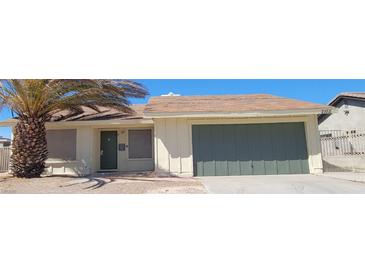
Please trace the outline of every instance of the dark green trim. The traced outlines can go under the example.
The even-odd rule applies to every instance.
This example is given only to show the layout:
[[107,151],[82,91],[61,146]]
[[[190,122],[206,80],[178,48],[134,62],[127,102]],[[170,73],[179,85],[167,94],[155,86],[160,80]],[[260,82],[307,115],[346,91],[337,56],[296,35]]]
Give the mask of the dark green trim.
[[117,145],[117,137],[118,139],[117,131],[101,131],[100,134],[100,151],[101,149],[102,153],[100,156],[100,169],[104,170],[113,169],[117,169],[118,166],[117,161],[117,152],[118,154]]

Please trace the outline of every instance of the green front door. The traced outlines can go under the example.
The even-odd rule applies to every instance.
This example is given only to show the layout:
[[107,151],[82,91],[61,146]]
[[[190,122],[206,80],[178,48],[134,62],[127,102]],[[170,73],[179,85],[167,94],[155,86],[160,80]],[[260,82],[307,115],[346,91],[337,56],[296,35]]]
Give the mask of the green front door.
[[192,125],[193,156],[194,176],[218,176],[241,175],[295,174],[302,174],[309,173],[308,160],[304,123],[275,123],[271,124],[213,125]]
[[100,154],[100,169],[104,170],[109,169],[117,169],[117,131],[102,131],[101,133]]

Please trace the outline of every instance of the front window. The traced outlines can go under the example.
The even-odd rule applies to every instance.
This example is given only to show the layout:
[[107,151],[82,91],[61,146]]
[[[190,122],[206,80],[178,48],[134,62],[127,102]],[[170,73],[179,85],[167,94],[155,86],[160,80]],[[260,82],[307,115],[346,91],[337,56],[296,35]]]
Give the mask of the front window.
[[76,160],[76,129],[64,129],[62,130],[47,130],[46,136],[47,140],[48,156],[49,159],[68,160]]
[[129,159],[148,159],[152,158],[152,130],[150,129],[144,129],[142,130],[129,130],[128,133],[128,143]]

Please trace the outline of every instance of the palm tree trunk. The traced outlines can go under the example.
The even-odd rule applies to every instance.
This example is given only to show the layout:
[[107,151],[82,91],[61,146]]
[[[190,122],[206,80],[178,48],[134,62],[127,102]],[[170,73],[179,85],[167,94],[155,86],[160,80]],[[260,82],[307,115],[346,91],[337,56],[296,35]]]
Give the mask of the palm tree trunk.
[[16,126],[15,127],[14,137],[12,147],[11,165],[10,167],[14,176],[19,177],[31,178],[34,177],[40,177],[45,167],[45,162],[48,156],[45,123],[45,118],[36,118],[20,117]]

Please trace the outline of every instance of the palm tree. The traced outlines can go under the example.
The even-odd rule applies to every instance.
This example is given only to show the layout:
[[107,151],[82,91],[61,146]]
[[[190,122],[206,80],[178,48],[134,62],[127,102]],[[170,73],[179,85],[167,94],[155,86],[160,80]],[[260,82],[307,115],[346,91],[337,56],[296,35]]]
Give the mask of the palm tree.
[[17,115],[18,121],[15,127],[14,136],[12,147],[11,166],[11,170],[16,177],[23,177],[28,178],[39,177],[45,169],[45,162],[48,156],[45,123],[50,120],[52,114],[62,110],[68,110],[72,113],[78,113],[82,112],[82,106],[98,111],[98,106],[103,107],[111,107],[129,113],[133,111],[129,108],[128,97],[141,98],[147,96],[147,90],[140,84],[133,81],[125,80],[76,80],[48,79],[38,80],[35,79],[31,80],[0,80],[0,106],[7,106]]

